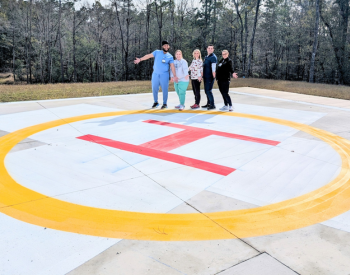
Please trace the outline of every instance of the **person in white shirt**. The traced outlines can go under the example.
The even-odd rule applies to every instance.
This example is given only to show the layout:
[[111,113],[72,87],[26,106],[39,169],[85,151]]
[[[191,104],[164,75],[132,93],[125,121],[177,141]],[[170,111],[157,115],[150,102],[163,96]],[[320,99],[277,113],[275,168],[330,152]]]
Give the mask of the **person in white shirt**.
[[193,109],[201,108],[200,107],[200,102],[201,98],[200,91],[200,85],[202,80],[203,74],[203,62],[201,57],[201,53],[199,49],[195,49],[193,52],[193,60],[189,68],[189,69],[191,73],[191,83],[195,98],[195,104],[191,106],[189,106]]
[[[184,58],[183,60],[182,51],[178,49],[175,53],[175,58],[174,62],[175,70],[178,81],[174,83],[174,87],[180,101],[180,104],[174,107],[182,111],[185,107],[185,103],[186,91],[189,84],[189,76],[188,72],[189,70],[187,61]],[[170,73],[172,82],[174,81],[174,77],[172,71]]]

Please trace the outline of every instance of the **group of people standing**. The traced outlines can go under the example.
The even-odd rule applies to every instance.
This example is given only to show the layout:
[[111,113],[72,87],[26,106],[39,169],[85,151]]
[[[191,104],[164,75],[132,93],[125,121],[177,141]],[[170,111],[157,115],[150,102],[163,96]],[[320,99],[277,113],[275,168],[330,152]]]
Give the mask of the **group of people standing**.
[[175,60],[169,52],[170,47],[168,41],[162,41],[162,50],[157,50],[140,58],[136,58],[134,63],[137,64],[150,58],[155,58],[154,62],[152,78],[152,89],[154,100],[153,108],[159,107],[158,98],[158,93],[160,86],[163,93],[163,105],[160,107],[163,109],[167,108],[168,91],[169,81],[169,71],[170,73],[170,79],[174,84],[175,90],[179,98],[180,104],[174,107],[181,111],[185,108],[185,102],[186,92],[190,79],[195,98],[195,102],[190,108],[195,109],[200,108],[200,99],[201,101],[200,87],[202,80],[204,83],[204,88],[207,99],[207,103],[201,107],[209,110],[216,109],[214,98],[212,91],[215,79],[217,80],[219,89],[224,100],[224,106],[219,110],[226,111],[233,111],[232,102],[229,93],[229,88],[231,76],[234,78],[238,78],[237,74],[233,71],[231,58],[230,60],[228,50],[222,50],[222,57],[219,62],[214,52],[214,46],[210,44],[207,48],[207,55],[203,61],[201,57],[201,53],[199,49],[193,50],[193,60],[189,67],[187,62],[183,57],[181,49],[175,52]]

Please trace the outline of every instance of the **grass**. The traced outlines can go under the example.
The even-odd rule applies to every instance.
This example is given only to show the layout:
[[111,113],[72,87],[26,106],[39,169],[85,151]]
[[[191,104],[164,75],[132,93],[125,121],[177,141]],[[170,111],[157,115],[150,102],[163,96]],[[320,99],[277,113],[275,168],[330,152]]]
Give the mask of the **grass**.
[[[0,85],[0,102],[26,101],[31,100],[60,99],[63,98],[74,98],[95,96],[116,95],[126,94],[151,93],[151,81],[129,81],[127,82],[84,83],[56,84],[49,84],[43,85],[39,84],[29,85]],[[344,86],[339,86],[323,84],[315,84],[299,82],[259,79],[244,79],[240,79],[232,80],[230,87],[251,87],[289,92],[335,98],[350,100],[350,87]],[[11,74],[0,74],[0,84],[13,79]],[[169,83],[169,91],[174,91],[173,84]],[[213,88],[217,88],[216,82]]]
[[290,92],[302,94],[341,99],[350,100],[350,86],[337,85],[323,84],[302,82],[290,81],[277,80],[259,79],[255,79],[252,78],[248,79],[238,79],[231,82],[231,87],[251,87],[265,89]]
[[151,85],[150,81],[132,81],[128,82],[118,82],[96,83],[85,83],[63,84],[30,85],[0,85],[0,102],[26,101],[31,100],[59,99],[66,98],[73,98],[97,96],[131,94],[151,92]]

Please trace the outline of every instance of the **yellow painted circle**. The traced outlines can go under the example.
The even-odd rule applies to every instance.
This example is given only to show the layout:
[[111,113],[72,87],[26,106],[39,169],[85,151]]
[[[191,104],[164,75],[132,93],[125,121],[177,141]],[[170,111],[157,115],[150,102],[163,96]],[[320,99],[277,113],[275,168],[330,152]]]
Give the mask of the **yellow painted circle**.
[[5,158],[9,151],[20,141],[38,132],[69,123],[90,119],[112,116],[151,113],[173,113],[173,110],[160,111],[156,110],[143,110],[139,111],[124,111],[103,113],[80,116],[43,123],[25,128],[6,135],[0,139],[0,212],[22,221],[40,226],[70,232],[98,236],[128,239],[167,241],[202,240],[240,238],[272,234],[300,228],[324,221],[345,212],[350,209],[350,142],[344,138],[323,130],[299,123],[280,119],[247,114],[234,113],[191,111],[182,111],[186,113],[205,114],[231,116],[259,120],[287,126],[300,130],[319,138],[333,147],[340,154],[342,161],[341,170],[337,177],[325,186],[307,194],[281,202],[251,209],[206,213],[182,214],[168,214],[133,212],[103,209],[79,205],[59,200],[39,193],[22,186],[11,177],[5,167]]

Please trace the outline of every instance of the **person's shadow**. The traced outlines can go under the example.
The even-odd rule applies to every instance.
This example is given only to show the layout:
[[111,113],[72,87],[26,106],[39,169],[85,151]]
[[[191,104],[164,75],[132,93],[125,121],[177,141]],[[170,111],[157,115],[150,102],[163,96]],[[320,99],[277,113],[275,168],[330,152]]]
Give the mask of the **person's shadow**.
[[205,124],[207,125],[215,123],[208,121],[212,118],[217,115],[194,113],[183,113],[174,111],[174,113],[153,113],[131,114],[114,117],[110,119],[99,120],[99,121],[86,122],[86,124],[99,124],[96,126],[109,126],[121,122],[135,122],[149,120],[157,120],[164,121],[186,125],[190,125],[195,123],[200,124]]

